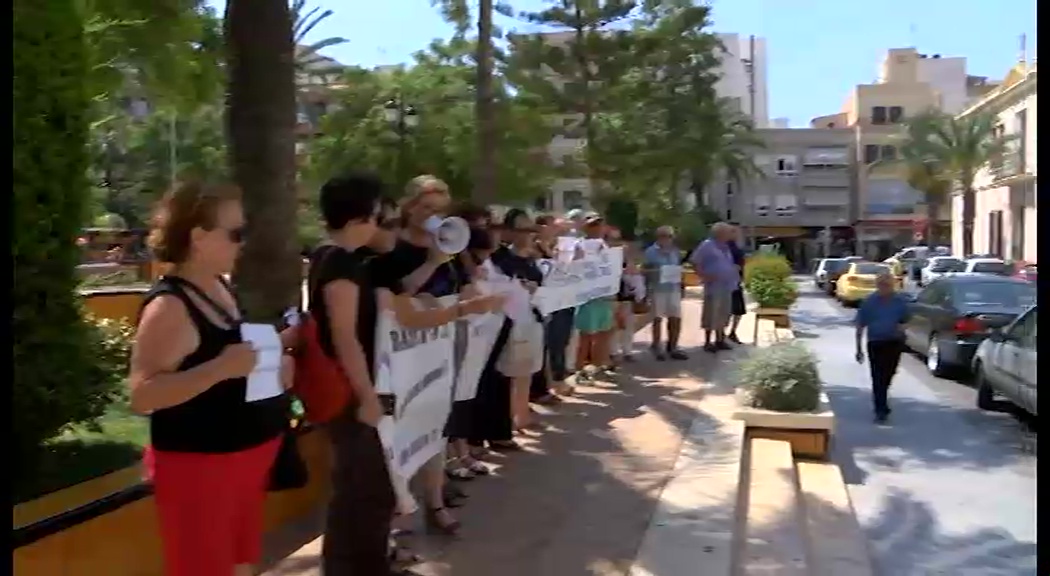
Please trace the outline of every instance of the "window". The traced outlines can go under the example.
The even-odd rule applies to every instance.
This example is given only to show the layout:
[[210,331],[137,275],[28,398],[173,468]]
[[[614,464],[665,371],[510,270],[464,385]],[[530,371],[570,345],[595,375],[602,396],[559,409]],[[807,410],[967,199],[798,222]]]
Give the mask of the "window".
[[727,197],[731,197],[734,193],[733,182],[727,182],[726,185],[726,195]]
[[883,145],[880,149],[880,160],[886,161],[893,160],[897,159],[897,150],[895,146],[891,145]]
[[789,194],[787,195],[777,195],[775,199],[775,213],[777,216],[786,217],[795,215],[797,202],[795,196]]
[[902,106],[890,106],[889,109],[889,123],[893,124],[902,123],[904,116],[904,112]]
[[797,158],[794,156],[778,156],[775,163],[776,173],[779,175],[792,175],[797,174]]
[[1010,340],[1015,342],[1020,346],[1026,348],[1036,348],[1037,344],[1037,315],[1035,310],[1031,310],[1013,324],[1008,331],[1007,336]]
[[872,124],[878,125],[887,124],[887,111],[886,107],[882,106],[876,106],[872,108],[872,115],[871,120]]
[[834,122],[831,122],[827,123],[826,127],[830,129],[833,128],[835,128],[835,124]]
[[871,164],[875,162],[879,159],[879,146],[874,144],[866,144],[864,150],[864,160],[865,164]]
[[1026,161],[1027,119],[1027,110],[1021,110],[1015,114],[1015,133],[1018,137],[1017,146],[1018,166],[1019,172],[1023,173],[1027,170],[1025,165]]
[[566,211],[578,208],[584,208],[584,196],[582,192],[577,190],[568,190],[563,193],[563,206]]
[[952,296],[956,304],[961,304],[967,307],[983,305],[993,307],[1023,309],[1036,303],[1036,288],[1034,283],[1027,282],[979,281],[966,281],[953,286]]
[[916,299],[917,302],[928,305],[939,305],[944,301],[946,294],[942,284],[938,282],[935,282],[921,291],[918,295]]
[[761,216],[765,216],[769,213],[770,205],[770,198],[767,196],[756,196],[754,202],[755,211],[756,215]]
[[806,167],[815,167],[840,168],[849,166],[849,148],[844,146],[840,147],[827,146],[825,147],[811,147],[806,150],[803,157],[803,165]]
[[726,212],[726,220],[732,222],[732,211],[731,209],[727,209]]

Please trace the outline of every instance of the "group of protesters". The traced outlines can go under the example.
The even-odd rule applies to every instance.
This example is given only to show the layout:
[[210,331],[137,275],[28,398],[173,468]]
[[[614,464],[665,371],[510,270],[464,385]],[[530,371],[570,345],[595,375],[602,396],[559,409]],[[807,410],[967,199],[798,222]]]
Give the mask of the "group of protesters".
[[[555,405],[574,393],[573,383],[612,378],[622,364],[632,362],[636,314],[652,317],[652,355],[658,361],[687,359],[680,346],[683,289],[681,279],[666,278],[661,267],[680,267],[684,261],[671,227],[660,227],[653,244],[638,253],[600,214],[580,210],[534,217],[514,208],[497,217],[485,207],[452,204],[449,188],[435,176],[420,176],[409,182],[401,199],[390,198],[381,180],[369,173],[356,173],[331,179],[320,190],[318,205],[329,236],[311,253],[308,280],[309,308],[323,352],[342,369],[352,389],[352,402],[324,426],[333,448],[333,479],[323,546],[323,570],[329,576],[409,574],[418,557],[396,543],[402,517],[377,427],[387,410],[374,388],[376,328],[380,310],[393,310],[401,325],[420,328],[439,326],[473,315],[502,310],[505,297],[478,288],[493,270],[534,292],[546,279],[538,261],[555,258],[566,248],[559,238],[575,237],[625,249],[619,292],[545,315],[535,308],[515,320],[506,317],[485,364],[473,399],[454,402],[445,429],[447,450],[422,467],[413,480],[429,533],[454,536],[461,526],[451,510],[466,503],[461,481],[489,475],[488,454],[523,450],[516,438],[540,431],[530,404]],[[151,445],[148,453],[168,576],[248,576],[260,558],[265,494],[287,419],[290,393],[246,402],[247,378],[257,368],[258,352],[240,337],[241,313],[236,294],[227,281],[244,240],[245,217],[237,187],[185,182],[164,196],[154,219],[150,244],[156,258],[173,266],[151,289],[141,311],[129,374],[131,407],[150,417]],[[730,348],[744,304],[739,288],[742,253],[735,247],[733,226],[720,223],[688,259],[704,280],[705,300],[702,324],[709,353]],[[445,254],[433,239],[433,220],[455,214],[469,224],[469,243],[459,254]],[[280,381],[291,388],[296,364],[297,326],[281,329]],[[455,306],[440,307],[436,299],[457,294]]]

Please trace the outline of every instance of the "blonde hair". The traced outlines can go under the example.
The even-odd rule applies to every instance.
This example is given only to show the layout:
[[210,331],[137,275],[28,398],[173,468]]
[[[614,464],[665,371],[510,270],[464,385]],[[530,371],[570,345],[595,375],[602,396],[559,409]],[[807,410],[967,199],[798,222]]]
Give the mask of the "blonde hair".
[[425,195],[438,194],[448,197],[450,194],[448,185],[442,180],[432,175],[421,175],[410,180],[406,186],[404,195],[400,203],[402,209],[410,207],[422,199]]

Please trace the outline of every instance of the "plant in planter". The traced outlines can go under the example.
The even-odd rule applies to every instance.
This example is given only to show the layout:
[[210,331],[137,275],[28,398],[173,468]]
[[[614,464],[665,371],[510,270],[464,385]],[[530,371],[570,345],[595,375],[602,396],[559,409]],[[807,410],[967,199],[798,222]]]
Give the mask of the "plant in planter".
[[749,407],[782,412],[814,412],[820,407],[822,387],[814,355],[799,343],[786,343],[772,346],[747,358],[738,366],[737,373],[738,384],[744,395],[744,404]]
[[744,287],[760,308],[786,310],[794,303],[798,295],[797,290],[791,278],[792,271],[789,262],[781,255],[769,253],[759,253],[749,258],[745,264],[743,283]]

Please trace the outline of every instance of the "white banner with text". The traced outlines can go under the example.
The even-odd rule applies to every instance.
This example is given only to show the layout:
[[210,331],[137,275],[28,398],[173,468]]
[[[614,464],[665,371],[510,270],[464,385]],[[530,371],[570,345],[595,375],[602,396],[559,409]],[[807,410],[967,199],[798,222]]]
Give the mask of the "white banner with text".
[[596,251],[585,253],[583,257],[569,262],[554,260],[540,260],[539,266],[545,277],[543,283],[533,295],[532,303],[542,314],[547,315],[559,310],[578,306],[595,299],[614,295],[618,293],[623,269],[623,250],[620,246],[615,248],[605,247]]

